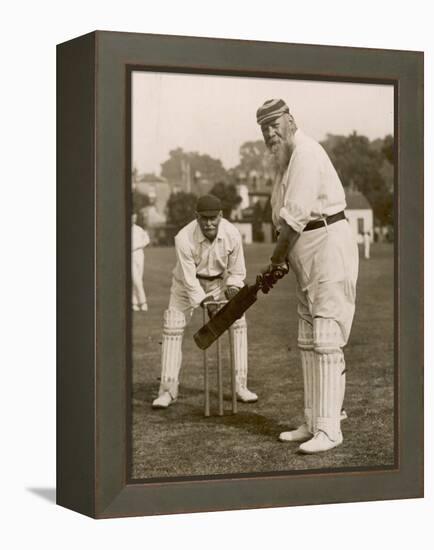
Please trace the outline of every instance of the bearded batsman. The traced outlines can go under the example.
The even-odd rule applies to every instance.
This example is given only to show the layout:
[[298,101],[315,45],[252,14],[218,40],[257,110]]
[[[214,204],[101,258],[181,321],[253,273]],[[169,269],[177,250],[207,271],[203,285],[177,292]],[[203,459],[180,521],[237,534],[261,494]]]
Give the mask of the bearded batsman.
[[304,384],[304,423],[295,430],[281,433],[279,437],[281,441],[300,442],[299,451],[308,454],[330,450],[342,443],[341,414],[345,390],[345,364],[343,348],[348,343],[355,310],[356,286],[358,271],[358,250],[355,237],[345,216],[346,203],[344,189],[336,171],[322,146],[299,129],[285,102],[280,99],[272,99],[264,103],[257,111],[257,122],[260,126],[265,143],[272,156],[276,173],[271,199],[273,223],[278,231],[278,239],[269,263],[262,272],[269,289],[278,281],[274,274],[292,268],[297,281],[298,346],[300,350]]

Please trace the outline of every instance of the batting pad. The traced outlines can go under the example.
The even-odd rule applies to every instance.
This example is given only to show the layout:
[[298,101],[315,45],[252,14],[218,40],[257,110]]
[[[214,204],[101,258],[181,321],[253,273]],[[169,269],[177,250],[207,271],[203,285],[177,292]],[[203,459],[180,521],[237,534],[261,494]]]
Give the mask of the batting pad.
[[162,343],[161,374],[161,380],[159,394],[160,395],[166,391],[170,393],[173,398],[177,398],[178,390],[179,372],[180,372],[182,360],[182,342],[183,334],[186,324],[185,315],[180,311],[173,309],[169,309],[164,312],[164,319]]
[[313,384],[314,390],[313,403],[314,431],[323,430],[333,442],[337,440],[340,430],[340,415],[342,400],[342,386],[341,382],[342,366],[342,352],[337,353],[315,354],[315,366],[313,370]]
[[313,418],[312,414],[313,398],[313,371],[315,363],[315,357],[313,341],[313,326],[304,319],[299,319],[298,326],[298,346],[300,350],[302,368],[304,385],[304,412],[305,420],[309,430],[313,433]]
[[343,352],[341,356],[340,379],[340,411],[342,411],[345,396],[346,382],[346,369],[344,356]]
[[247,385],[248,363],[247,324],[244,316],[233,324],[231,328],[232,334],[233,357],[236,374],[236,382],[237,388],[245,388]]
[[314,348],[317,353],[324,353],[324,354],[340,352],[341,348],[346,344],[339,324],[334,319],[315,317],[313,320],[313,332]]
[[312,349],[311,351],[301,350],[301,357],[304,386],[304,410],[305,420],[309,430],[313,433],[313,414],[312,410],[313,404],[313,373],[315,365],[315,353]]
[[299,317],[298,324],[298,339],[297,343],[300,350],[313,350],[313,326],[305,320]]

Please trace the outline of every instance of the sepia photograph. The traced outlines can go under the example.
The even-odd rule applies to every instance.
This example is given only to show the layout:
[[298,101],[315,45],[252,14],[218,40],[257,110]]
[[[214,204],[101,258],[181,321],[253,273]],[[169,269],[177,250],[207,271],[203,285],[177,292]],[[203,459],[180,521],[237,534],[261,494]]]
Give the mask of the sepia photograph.
[[[6,378],[2,399],[5,481],[3,547],[58,549],[98,547],[108,550],[138,543],[155,550],[210,550],[296,548],[326,550],[409,549],[419,539],[434,547],[433,407],[434,403],[433,340],[429,335],[433,311],[433,193],[433,135],[434,35],[426,1],[409,4],[318,2],[222,2],[205,5],[191,0],[180,2],[75,2],[73,6],[43,2],[7,3],[4,16],[4,104],[5,168],[2,220],[6,259],[3,275],[5,334],[2,356]],[[29,287],[31,300],[17,298]]]
[[395,337],[395,107],[395,86],[385,83],[154,72],[137,68],[131,72],[130,118],[127,126],[131,136],[130,197],[131,227],[130,381],[129,396],[130,480],[139,482],[213,477],[270,476],[319,472],[385,470],[397,468],[398,441],[398,384]]

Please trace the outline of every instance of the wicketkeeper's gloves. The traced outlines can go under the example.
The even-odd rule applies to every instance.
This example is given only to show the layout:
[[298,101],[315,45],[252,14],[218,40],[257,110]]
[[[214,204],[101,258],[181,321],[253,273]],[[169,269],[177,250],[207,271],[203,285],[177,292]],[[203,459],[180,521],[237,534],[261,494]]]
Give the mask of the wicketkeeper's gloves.
[[228,286],[225,291],[225,298],[226,296],[227,300],[231,300],[239,291],[240,290],[238,287],[234,286]]

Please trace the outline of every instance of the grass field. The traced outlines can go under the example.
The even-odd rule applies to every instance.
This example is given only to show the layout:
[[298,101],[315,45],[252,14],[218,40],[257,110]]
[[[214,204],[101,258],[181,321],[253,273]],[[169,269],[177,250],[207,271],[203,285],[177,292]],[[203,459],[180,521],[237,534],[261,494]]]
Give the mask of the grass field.
[[[226,409],[224,418],[216,416],[216,392],[211,393],[212,417],[203,417],[203,392],[202,353],[195,345],[191,335],[201,326],[202,312],[196,311],[184,337],[180,392],[177,403],[165,410],[153,410],[150,405],[159,388],[162,317],[168,302],[171,273],[175,259],[173,248],[154,248],[146,250],[145,285],[150,311],[133,313],[132,475],[134,479],[145,478],[306,470],[330,468],[368,468],[394,465],[394,368],[393,333],[393,246],[373,245],[371,259],[360,262],[356,315],[350,340],[345,352],[347,367],[347,389],[345,402],[348,418],[342,425],[344,441],[340,447],[319,455],[301,455],[296,452],[298,444],[278,442],[278,433],[302,422],[303,409],[302,376],[297,347],[297,329],[295,283],[292,273],[280,282],[267,296],[260,294],[259,300],[247,313],[249,348],[249,388],[258,394],[260,400],[253,404],[239,403],[237,416],[230,413],[230,385],[229,370],[224,362]],[[246,247],[247,281],[251,281],[270,256],[272,245],[256,244]],[[215,376],[212,370],[212,388],[216,389]],[[226,336],[222,349],[228,351]],[[215,360],[214,347],[209,355]]]

